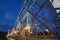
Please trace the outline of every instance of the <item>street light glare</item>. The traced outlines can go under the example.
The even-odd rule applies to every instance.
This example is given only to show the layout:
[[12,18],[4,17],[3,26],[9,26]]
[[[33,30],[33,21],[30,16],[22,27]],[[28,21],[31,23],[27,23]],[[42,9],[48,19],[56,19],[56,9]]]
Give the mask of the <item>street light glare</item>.
[[30,30],[30,26],[28,24],[25,28],[25,30]]
[[50,30],[46,29],[47,32]]
[[18,31],[15,30],[14,33],[16,34]]

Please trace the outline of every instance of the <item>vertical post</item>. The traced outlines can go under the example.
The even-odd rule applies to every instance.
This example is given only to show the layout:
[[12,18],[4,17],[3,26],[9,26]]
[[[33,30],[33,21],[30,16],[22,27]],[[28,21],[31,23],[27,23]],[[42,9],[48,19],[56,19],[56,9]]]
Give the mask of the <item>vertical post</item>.
[[27,15],[27,26],[28,24],[28,13]]

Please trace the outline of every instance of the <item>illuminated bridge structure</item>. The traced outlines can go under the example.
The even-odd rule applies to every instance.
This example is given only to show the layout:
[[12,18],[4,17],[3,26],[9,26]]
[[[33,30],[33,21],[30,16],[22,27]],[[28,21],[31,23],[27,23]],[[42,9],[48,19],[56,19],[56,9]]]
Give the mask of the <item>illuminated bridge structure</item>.
[[[29,28],[26,28],[26,25],[29,25],[30,26],[30,31],[31,33],[38,33],[38,32],[41,32],[43,35],[45,35],[46,30],[49,33],[56,36],[59,35],[59,31],[58,28],[60,28],[60,21],[59,22],[60,18],[57,13],[56,10],[59,10],[60,8],[54,8],[54,6],[52,4],[53,1],[52,0],[25,0],[24,3],[18,16],[17,20],[17,19],[13,29],[12,29],[11,34],[12,34],[12,32],[14,32],[15,30],[17,30],[17,32],[19,32],[22,33],[22,29],[24,30],[25,28],[28,29],[29,32]],[[7,36],[9,36],[10,32],[9,31]],[[25,31],[24,31],[25,32]],[[31,31],[32,31],[32,32]],[[16,32],[15,32],[16,33]],[[17,35],[18,35],[18,34]],[[28,36],[29,36],[29,35]]]

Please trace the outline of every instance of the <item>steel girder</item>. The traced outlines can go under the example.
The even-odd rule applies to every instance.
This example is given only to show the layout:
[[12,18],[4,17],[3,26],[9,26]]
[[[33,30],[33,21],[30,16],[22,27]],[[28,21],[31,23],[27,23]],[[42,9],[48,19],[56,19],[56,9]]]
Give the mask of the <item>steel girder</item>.
[[[25,2],[18,17],[19,17],[19,20],[21,24],[24,24],[23,21],[21,21],[25,13],[26,14],[26,12],[29,12],[34,17],[34,19],[32,19],[33,21],[32,21],[34,25],[34,19],[36,19],[44,28],[48,28],[49,30],[53,31],[53,29],[48,28],[48,25],[45,24],[35,16],[37,16],[40,10],[42,10],[42,8],[47,4],[48,1],[46,1],[42,5],[39,5],[39,7],[36,13],[34,13],[31,11],[34,5],[37,4],[37,1],[34,1],[32,4],[28,9],[27,8],[29,6],[28,4],[29,4],[29,2],[32,0],[26,1]],[[43,18],[44,20],[42,20],[48,24],[48,22],[46,21],[46,19],[41,16],[38,16],[39,18]],[[48,7],[50,7],[50,3],[48,4],[49,6]],[[25,12],[24,11],[25,10]],[[51,13],[51,12],[50,12]],[[18,19],[17,19],[18,20]],[[44,20],[45,20],[45,21]],[[17,23],[17,22],[16,23]]]

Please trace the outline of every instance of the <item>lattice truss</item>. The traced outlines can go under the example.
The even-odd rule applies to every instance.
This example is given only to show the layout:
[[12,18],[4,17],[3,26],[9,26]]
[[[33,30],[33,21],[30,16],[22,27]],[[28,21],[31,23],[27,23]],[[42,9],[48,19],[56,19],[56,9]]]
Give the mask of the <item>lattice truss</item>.
[[[15,24],[13,30],[12,29],[12,33],[14,29],[15,30],[16,29],[20,31],[21,31],[21,29],[25,27],[27,23],[26,19],[27,21],[27,16],[28,18],[28,23],[32,24],[31,25],[32,30],[35,30],[37,27],[37,30],[42,32],[43,34],[43,31],[47,29],[52,32],[58,32],[56,28],[57,25],[55,21],[57,20],[54,20],[58,18],[59,19],[57,15],[56,10],[53,10],[54,8],[49,0],[25,0],[25,1],[21,10]],[[54,15],[54,16],[53,17],[53,15]]]

